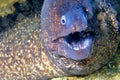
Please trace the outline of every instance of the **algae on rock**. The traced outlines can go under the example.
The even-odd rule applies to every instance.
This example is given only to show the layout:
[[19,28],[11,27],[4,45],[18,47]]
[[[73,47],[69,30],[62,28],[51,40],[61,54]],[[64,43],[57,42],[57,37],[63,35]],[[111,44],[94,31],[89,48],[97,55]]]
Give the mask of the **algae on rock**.
[[21,3],[27,1],[25,0],[0,0],[0,16],[3,17],[7,16],[8,14],[12,14],[15,10],[14,6],[13,6],[16,2]]

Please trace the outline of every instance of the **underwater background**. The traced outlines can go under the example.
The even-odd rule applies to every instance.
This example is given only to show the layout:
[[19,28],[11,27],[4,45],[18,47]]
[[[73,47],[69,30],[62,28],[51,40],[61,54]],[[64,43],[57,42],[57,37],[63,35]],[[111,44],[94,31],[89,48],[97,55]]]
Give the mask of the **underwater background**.
[[[30,19],[31,17],[31,19],[36,15],[40,20],[40,11],[42,7],[42,5],[44,1],[45,0],[0,0],[0,34],[3,34],[9,29],[15,28],[15,26],[18,26],[16,25],[20,23],[16,23],[23,20],[24,21],[23,19]],[[99,70],[92,74],[87,76],[82,77],[76,76],[78,77],[74,76],[66,77],[55,78],[51,80],[120,80],[120,45],[119,43],[118,48],[116,54],[107,65],[106,65]],[[106,3],[110,3],[113,8],[117,11],[117,14],[120,14],[120,0],[106,0]],[[117,20],[120,21],[120,15],[117,15]],[[35,21],[33,20],[32,20],[33,22]],[[40,22],[39,20],[38,22]],[[1,58],[1,54],[0,56]]]

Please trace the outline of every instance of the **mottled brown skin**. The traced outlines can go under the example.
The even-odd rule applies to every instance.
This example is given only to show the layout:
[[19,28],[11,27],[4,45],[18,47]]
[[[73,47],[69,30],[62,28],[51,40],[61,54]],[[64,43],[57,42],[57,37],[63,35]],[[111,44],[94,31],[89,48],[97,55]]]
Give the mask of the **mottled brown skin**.
[[59,67],[55,65],[50,61],[48,55],[47,57],[46,51],[42,48],[40,40],[40,30],[39,26],[40,20],[39,14],[38,14],[31,18],[28,18],[24,19],[21,21],[16,22],[16,24],[13,29],[9,29],[5,32],[0,34],[0,79],[15,80],[19,80],[17,79],[24,80],[31,80],[29,79],[36,80],[45,80],[49,78],[52,78],[56,76],[59,76],[65,73],[59,68]]
[[[16,22],[16,24],[13,29],[9,29],[5,32],[0,34],[0,79],[15,80],[20,79],[25,80],[23,79],[32,80],[44,80],[55,77],[61,76],[80,75],[84,75],[89,74],[96,70],[108,62],[110,58],[114,55],[114,53],[116,50],[118,40],[117,39],[117,34],[113,29],[113,27],[116,27],[115,24],[109,24],[108,28],[111,28],[107,31],[112,35],[110,35],[105,31],[101,31],[100,29],[99,33],[101,34],[92,45],[91,55],[86,59],[81,61],[77,61],[55,55],[50,51],[46,50],[41,43],[41,38],[45,39],[45,35],[43,36],[44,31],[39,24],[40,22],[40,17],[37,15],[33,16],[35,17],[30,18],[26,18],[21,21]],[[113,19],[114,17],[114,13],[109,12],[112,14],[107,14],[107,19],[108,17],[109,21],[105,20],[108,22],[110,21],[114,23],[115,19]],[[109,17],[112,15],[113,18]],[[106,7],[106,5],[103,6]]]

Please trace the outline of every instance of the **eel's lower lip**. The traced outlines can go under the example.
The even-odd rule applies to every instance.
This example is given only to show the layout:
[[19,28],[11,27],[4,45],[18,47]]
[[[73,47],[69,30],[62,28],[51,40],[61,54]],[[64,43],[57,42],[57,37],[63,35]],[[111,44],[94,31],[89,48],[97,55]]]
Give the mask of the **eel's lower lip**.
[[58,53],[59,55],[64,56],[71,59],[76,60],[81,60],[87,58],[90,52],[90,48],[94,37],[95,37],[95,33],[92,31],[85,31],[87,32],[83,31],[82,32],[78,32],[70,33],[70,34],[66,36],[60,37],[54,40],[53,42],[58,43],[58,44],[60,48],[63,52],[64,53]]

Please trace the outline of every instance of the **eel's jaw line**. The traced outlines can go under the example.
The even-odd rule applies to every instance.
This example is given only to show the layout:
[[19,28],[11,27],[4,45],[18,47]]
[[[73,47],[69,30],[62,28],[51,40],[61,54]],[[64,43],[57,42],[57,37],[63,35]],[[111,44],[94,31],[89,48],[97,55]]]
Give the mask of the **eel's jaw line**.
[[62,41],[64,45],[65,43],[69,48],[74,50],[77,51],[82,50],[87,48],[91,45],[92,41],[92,39],[88,39],[90,38],[86,39],[84,40],[86,41],[82,41],[82,43],[79,42],[76,44],[71,45],[69,44],[64,40]]

